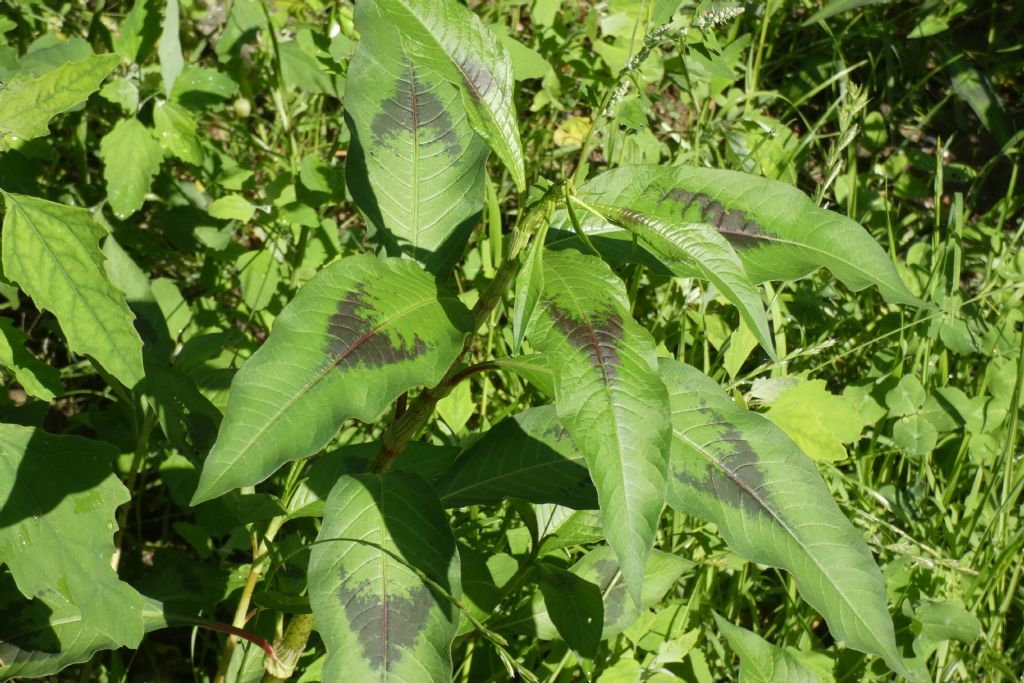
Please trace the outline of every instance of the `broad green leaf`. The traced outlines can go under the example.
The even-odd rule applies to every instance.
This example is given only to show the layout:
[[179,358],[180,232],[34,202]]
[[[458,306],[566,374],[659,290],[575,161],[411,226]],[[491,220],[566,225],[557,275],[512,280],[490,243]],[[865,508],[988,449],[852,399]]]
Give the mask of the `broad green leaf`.
[[673,420],[672,472],[667,496],[669,504],[678,511],[714,522],[731,549],[746,560],[788,570],[794,577],[801,596],[824,616],[833,635],[855,649],[882,657],[894,671],[910,677],[897,648],[882,577],[862,537],[841,512],[812,463],[785,434],[765,418],[740,407],[710,378],[691,367],[675,361],[662,360],[660,370],[671,397]]
[[673,219],[662,219],[628,207],[594,204],[595,208],[605,217],[631,231],[650,246],[663,262],[680,263],[699,272],[701,276],[714,284],[730,302],[735,305],[758,341],[771,357],[775,359],[775,350],[761,297],[747,275],[740,259],[730,244],[714,225],[701,222],[684,223]]
[[[45,601],[38,597],[29,600],[21,596],[8,572],[0,570],[0,679],[7,680],[12,677],[42,677],[57,673],[69,665],[87,661],[99,650],[116,649],[122,645],[101,629],[87,622],[79,608],[55,591],[47,594]],[[166,627],[167,623],[161,604],[143,596],[142,619],[146,632]],[[134,619],[139,615],[127,615]]]
[[[817,207],[810,198],[788,184],[739,172],[695,167],[634,165],[620,167],[591,179],[577,190],[580,200],[626,207],[649,216],[685,223],[713,224],[735,249],[751,282],[800,279],[821,267],[827,267],[844,284],[856,291],[875,284],[888,302],[922,305],[900,278],[888,255],[858,223],[842,215]],[[631,245],[615,239],[595,241],[596,247],[611,249],[610,258],[636,259]],[[612,236],[615,227],[589,216],[582,216],[586,233]],[[700,272],[682,263],[669,263],[670,270],[680,276],[701,276]],[[560,231],[569,228],[563,211],[555,216]],[[565,233],[556,242],[573,242]]]
[[241,196],[232,194],[221,197],[212,202],[207,208],[209,215],[215,218],[226,220],[237,220],[244,223],[251,221],[255,213],[256,207]]
[[51,401],[56,395],[64,393],[59,370],[38,359],[25,348],[25,342],[29,339],[22,331],[14,327],[14,321],[9,318],[0,318],[0,365],[11,371],[15,379],[28,394],[44,401]]
[[[11,572],[21,594],[25,595],[22,618],[29,622],[45,610],[71,618],[79,616],[84,624],[74,640],[84,639],[91,647],[136,646],[143,635],[143,598],[111,569],[116,508],[129,500],[129,492],[112,473],[111,466],[119,451],[109,444],[74,436],[55,436],[38,429],[0,423],[0,540],[0,556]],[[88,658],[76,645],[52,633],[26,634],[16,625],[0,645],[0,654],[12,644],[20,651],[27,646],[52,656],[69,649],[65,664]],[[3,630],[13,626],[4,619]],[[22,645],[16,636],[27,636]]]
[[36,77],[15,77],[0,89],[0,143],[9,137],[25,140],[48,135],[48,122],[53,116],[66,111],[83,102],[98,89],[101,82],[120,61],[117,55],[106,54],[92,56],[76,61],[67,62]]
[[432,277],[411,261],[354,256],[330,264],[305,285],[276,319],[270,337],[234,377],[222,430],[205,464],[193,503],[205,501],[232,489],[261,482],[285,462],[309,456],[326,446],[346,418],[373,421],[401,394],[413,388],[437,384],[460,353],[464,338],[472,326],[472,317],[454,294],[441,289]]
[[165,94],[169,97],[174,85],[184,66],[180,37],[180,21],[178,0],[165,0],[165,6],[162,30],[158,45],[158,54]]
[[806,380],[782,392],[769,403],[765,416],[782,429],[807,456],[816,461],[834,462],[847,458],[847,452],[844,444],[858,441],[865,424],[857,408],[857,403],[850,398],[829,393],[824,380]]
[[197,123],[190,113],[179,104],[169,101],[164,101],[155,103],[153,111],[153,118],[156,136],[161,146],[172,154],[186,163],[197,165],[202,164],[204,156],[203,149],[196,134]]
[[595,584],[561,567],[542,562],[538,566],[538,582],[548,614],[562,639],[576,652],[585,657],[593,658],[601,639],[604,618],[604,609],[601,589]]
[[345,94],[345,109],[353,138],[345,173],[351,195],[375,233],[373,237],[393,255],[405,254],[424,264],[433,273],[447,273],[462,255],[471,232],[478,221],[483,201],[487,147],[473,131],[457,89],[428,68],[416,63],[407,53],[396,26],[379,14],[371,2],[357,4],[355,19],[361,38],[349,69]]
[[6,276],[20,286],[40,308],[50,310],[57,318],[72,350],[93,357],[106,371],[131,388],[143,378],[141,340],[133,325],[133,317],[121,293],[108,281],[103,268],[104,258],[97,244],[105,233],[88,210],[70,207],[29,196],[3,193],[6,206],[2,238],[2,259]]
[[544,396],[550,399],[555,399],[554,382],[554,373],[546,357],[542,354],[529,354],[512,357],[498,358],[493,361],[498,368],[512,371],[527,381]]
[[819,683],[818,677],[787,651],[768,642],[755,633],[739,626],[733,625],[715,613],[714,617],[719,629],[726,638],[731,648],[740,657],[739,683]]
[[437,490],[445,507],[459,507],[476,504],[493,504],[508,498],[517,498],[536,503],[554,503],[577,509],[596,509],[597,501],[584,460],[560,422],[553,405],[532,408],[498,423],[461,455],[454,465],[438,482]]
[[281,281],[279,266],[270,248],[264,248],[257,251],[245,252],[236,260],[244,303],[251,311],[258,311],[267,307],[273,298]]
[[545,290],[528,332],[532,344],[547,356],[554,373],[557,415],[585,457],[598,493],[606,534],[619,559],[630,594],[639,602],[646,559],[653,543],[664,502],[670,435],[668,401],[665,388],[658,376],[654,340],[632,317],[624,284],[602,260],[572,251],[549,252],[544,256]]
[[134,117],[121,120],[101,141],[99,155],[104,163],[104,176],[107,186],[108,201],[117,218],[125,219],[141,208],[151,187],[154,176],[158,173],[163,159],[163,152],[159,143],[153,136],[151,130]]
[[459,624],[459,612],[450,600],[461,595],[459,557],[446,514],[427,482],[409,473],[393,472],[383,475],[342,476],[327,499],[323,522],[310,556],[308,580],[311,607],[329,655],[323,668],[324,680],[449,682],[452,674],[451,645]]
[[914,609],[913,626],[915,634],[913,648],[918,657],[927,660],[942,642],[954,639],[967,644],[973,643],[981,637],[984,631],[977,617],[960,605],[948,602],[928,601]]
[[[603,604],[602,641],[611,638],[625,630],[646,610],[656,605],[678,581],[681,576],[693,569],[694,563],[684,558],[657,550],[651,552],[646,563],[643,590],[638,606],[627,593],[618,561],[610,547],[602,545],[584,555],[569,571],[599,589]],[[543,593],[536,593],[529,604],[508,617],[495,621],[495,630],[529,634],[544,640],[561,638],[550,612],[555,606],[546,603]]]
[[413,62],[434,71],[459,88],[472,127],[488,144],[511,174],[513,180],[520,193],[526,190],[524,163],[513,97],[514,80],[508,52],[472,11],[454,0],[376,0],[377,9],[383,17],[394,23],[402,37],[402,42]]
[[537,518],[538,536],[541,540],[539,555],[544,555],[557,550],[580,545],[596,543],[604,539],[600,512],[596,510],[577,510],[554,504],[536,504],[533,509]]
[[188,108],[200,110],[217,104],[238,92],[239,86],[229,75],[215,69],[192,64],[186,66],[175,82],[170,97],[174,101]]
[[141,64],[148,55],[156,41],[160,32],[160,12],[155,6],[159,0],[133,0],[130,11],[120,23],[117,34],[113,35],[113,50],[127,60]]

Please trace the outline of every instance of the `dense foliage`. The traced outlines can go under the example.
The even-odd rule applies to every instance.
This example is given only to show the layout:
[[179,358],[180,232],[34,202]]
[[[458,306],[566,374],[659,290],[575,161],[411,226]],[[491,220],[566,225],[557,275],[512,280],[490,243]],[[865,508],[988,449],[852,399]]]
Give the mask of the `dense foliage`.
[[0,366],[6,389],[0,401],[0,677],[92,681],[700,681],[1019,680],[1023,660],[1021,390],[1024,383],[1024,208],[1020,192],[1021,3],[864,1],[729,3],[670,0],[126,0],[95,3],[14,0],[0,7]]

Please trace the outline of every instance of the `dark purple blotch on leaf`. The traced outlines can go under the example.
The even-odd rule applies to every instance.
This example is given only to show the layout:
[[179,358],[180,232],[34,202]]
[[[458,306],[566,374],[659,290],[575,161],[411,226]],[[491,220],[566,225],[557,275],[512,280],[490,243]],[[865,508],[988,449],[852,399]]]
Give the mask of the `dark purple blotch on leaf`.
[[694,204],[699,208],[700,220],[715,226],[719,233],[729,241],[734,248],[747,248],[761,244],[760,239],[767,235],[756,220],[749,219],[744,211],[737,209],[728,209],[719,202],[711,199],[707,194],[690,192],[679,188],[673,188],[662,195],[659,205],[669,200],[681,205],[680,215],[685,221],[687,213]]
[[336,313],[331,316],[328,323],[326,353],[336,368],[362,366],[375,368],[410,361],[427,352],[429,346],[417,335],[413,335],[412,340],[402,339],[397,345],[387,333],[367,318],[373,307],[365,302],[367,295],[364,285],[360,285],[353,291],[348,293],[337,305]]
[[429,587],[424,585],[412,589],[408,595],[396,595],[390,592],[391,587],[385,586],[383,595],[376,592],[373,582],[364,582],[352,588],[347,588],[343,586],[337,592],[337,597],[344,610],[352,632],[356,635],[363,655],[370,663],[371,668],[377,671],[391,671],[406,651],[414,648],[420,635],[426,630],[431,611],[438,602]]
[[603,312],[582,320],[576,319],[573,314],[562,309],[552,302],[549,306],[549,312],[556,326],[566,338],[572,347],[584,353],[591,365],[601,370],[607,382],[616,378],[616,370],[620,363],[617,349],[623,339],[623,322],[621,316],[614,312]]

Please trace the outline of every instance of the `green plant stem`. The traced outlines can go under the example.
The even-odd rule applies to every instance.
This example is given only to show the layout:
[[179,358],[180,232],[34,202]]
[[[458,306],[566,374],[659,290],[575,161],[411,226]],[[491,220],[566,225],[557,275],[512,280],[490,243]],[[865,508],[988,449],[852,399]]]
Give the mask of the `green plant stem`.
[[[261,577],[269,556],[269,546],[285,521],[285,516],[281,515],[271,519],[266,532],[254,554],[253,561],[239,600],[231,626],[239,629],[243,627],[247,621],[248,613],[254,591]],[[213,683],[225,683],[227,672],[233,653],[238,641],[238,636],[230,635],[225,644]]]
[[[532,226],[534,222],[530,220],[530,213],[524,218],[524,212],[520,210],[505,257],[498,268],[493,279],[481,295],[473,309],[473,333],[467,336],[461,352],[446,374],[436,386],[424,390],[408,405],[407,409],[381,436],[381,449],[368,468],[368,472],[383,473],[389,471],[394,461],[431,417],[438,402],[449,394],[468,369],[462,367],[464,358],[470,350],[480,328],[487,322],[517,273],[520,263],[519,257],[529,240],[532,230],[523,230],[519,226]],[[520,197],[520,207],[524,205],[526,197]]]

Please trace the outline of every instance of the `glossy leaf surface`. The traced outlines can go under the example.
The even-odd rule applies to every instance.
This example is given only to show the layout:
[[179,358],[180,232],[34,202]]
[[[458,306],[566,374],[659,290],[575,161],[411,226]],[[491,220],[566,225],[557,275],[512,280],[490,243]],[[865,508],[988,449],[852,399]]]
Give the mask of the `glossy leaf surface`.
[[418,386],[430,386],[439,381],[461,350],[463,338],[471,326],[471,315],[452,293],[440,289],[431,276],[411,261],[355,256],[332,263],[306,284],[276,320],[267,342],[244,364],[232,383],[226,414],[218,439],[205,463],[194,502],[202,502],[237,487],[261,482],[285,462],[311,455],[326,446],[345,419],[375,420],[401,393]]
[[[906,287],[885,251],[858,223],[839,214],[817,207],[810,198],[788,184],[734,171],[682,166],[665,167],[638,165],[620,167],[594,177],[578,189],[583,201],[626,207],[647,215],[680,222],[713,224],[737,251],[752,282],[798,279],[821,267],[827,267],[838,279],[855,291],[874,284],[888,302],[915,304],[921,303]],[[604,234],[617,230],[597,218],[583,216],[586,232]],[[612,249],[612,256],[628,257],[632,246],[619,239],[599,243]],[[667,263],[677,275],[700,276],[700,272],[680,263]],[[570,230],[564,212],[555,216],[561,230]],[[564,232],[558,240],[572,241]]]
[[325,680],[449,682],[452,674],[451,645],[459,623],[459,612],[446,596],[458,597],[461,593],[459,555],[443,508],[427,483],[416,475],[394,471],[384,475],[342,476],[331,492],[326,503],[322,527],[311,553],[308,577],[310,601],[319,631],[329,652],[322,672]]
[[73,436],[55,436],[38,429],[0,423],[0,560],[8,567],[23,599],[4,598],[3,610],[7,617],[0,621],[0,664],[34,665],[53,673],[68,664],[87,659],[95,649],[124,646],[135,647],[143,636],[143,599],[132,587],[120,580],[111,567],[116,508],[129,500],[129,492],[111,471],[118,449],[108,444]]
[[104,271],[104,257],[98,245],[105,232],[88,210],[70,207],[29,196],[3,193],[6,206],[2,238],[2,259],[6,276],[18,284],[40,308],[49,310],[56,316],[72,350],[92,356],[102,367],[127,386],[132,387],[143,378],[141,338],[133,326],[134,319],[122,294],[109,282]]
[[526,184],[523,157],[513,97],[514,81],[508,52],[475,14],[454,0],[376,0],[376,5],[382,16],[397,28],[410,57],[419,65],[434,71],[459,89],[470,122],[474,129],[488,144],[508,170],[519,192],[525,191]]
[[802,596],[825,617],[834,636],[853,648],[883,657],[893,670],[906,673],[896,645],[892,621],[887,609],[884,582],[864,540],[841,512],[812,463],[782,431],[765,418],[739,407],[715,382],[689,365],[662,359],[660,371],[671,396],[673,426],[672,469],[667,500],[674,509],[714,522],[731,548],[746,560],[785,569],[793,575]]
[[654,343],[648,332],[632,319],[624,285],[602,260],[570,251],[546,253],[544,260],[545,291],[528,333],[532,344],[547,355],[554,374],[557,415],[585,457],[598,493],[606,534],[619,559],[630,594],[639,602],[646,558],[652,544],[663,505],[668,459],[670,428],[667,393],[657,373]]
[[576,448],[566,429],[562,426],[553,405],[532,408],[502,421],[493,427],[461,455],[452,468],[438,481],[437,488],[445,507],[496,503],[508,498],[517,498],[536,503],[555,503],[577,509],[596,508],[597,502],[583,456]]
[[355,22],[361,37],[346,80],[345,111],[354,137],[347,166],[346,180],[353,198],[375,233],[374,237],[393,255],[405,254],[423,263],[428,270],[438,273],[449,272],[464,251],[472,228],[477,223],[483,202],[487,145],[476,135],[470,125],[458,89],[429,68],[415,62],[406,49],[396,26],[380,15],[373,2],[358,3]]

